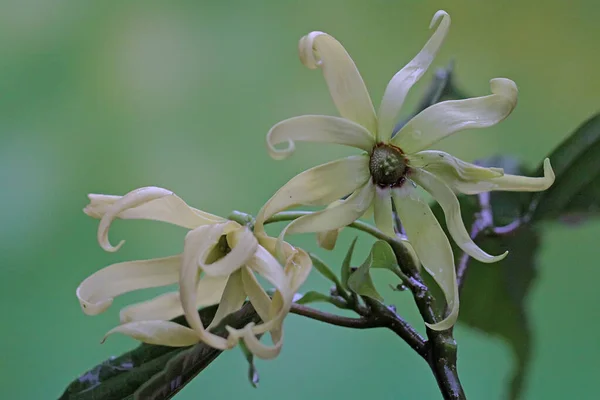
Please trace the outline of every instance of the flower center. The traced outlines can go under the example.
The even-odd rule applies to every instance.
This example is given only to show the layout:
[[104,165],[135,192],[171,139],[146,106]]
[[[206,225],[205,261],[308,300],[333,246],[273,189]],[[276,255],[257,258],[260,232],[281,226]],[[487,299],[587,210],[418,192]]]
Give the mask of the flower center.
[[408,169],[407,164],[402,152],[399,148],[390,145],[378,144],[373,150],[370,157],[369,166],[371,175],[375,184],[382,187],[394,186],[400,184],[404,181],[404,177]]

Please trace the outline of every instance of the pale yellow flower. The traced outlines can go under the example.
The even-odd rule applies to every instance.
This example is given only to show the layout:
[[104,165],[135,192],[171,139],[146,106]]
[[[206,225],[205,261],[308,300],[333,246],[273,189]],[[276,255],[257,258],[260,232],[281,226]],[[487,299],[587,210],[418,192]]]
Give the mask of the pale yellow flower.
[[[309,256],[302,250],[285,243],[283,249],[286,259],[285,269],[273,256],[277,240],[263,235],[257,237],[245,226],[192,208],[169,190],[155,187],[144,187],[122,196],[89,194],[91,202],[83,211],[90,216],[101,219],[98,230],[98,240],[102,248],[111,252],[118,250],[124,241],[113,247],[107,238],[111,223],[116,219],[144,219],[161,221],[181,226],[188,229],[182,254],[164,258],[118,263],[100,270],[83,281],[76,291],[84,313],[94,315],[103,312],[113,303],[113,297],[136,290],[179,283],[179,291],[165,294],[146,302],[129,306],[121,311],[121,324],[110,331],[106,335],[118,332],[147,343],[171,346],[186,346],[201,342],[221,350],[233,348],[241,338],[252,353],[261,358],[273,358],[279,353],[283,340],[282,322],[289,311],[296,291],[306,278],[312,265]],[[229,336],[225,339],[210,332],[225,316],[241,308],[246,299],[251,302],[263,322],[257,325],[251,324],[239,330],[228,327]],[[199,307],[218,304],[218,308],[210,326],[204,327],[197,311]],[[261,276],[276,289],[273,298],[269,297],[257,280],[255,273]],[[270,331],[273,346],[261,344],[257,336]],[[184,313],[190,328],[168,320]]]
[[[417,184],[430,193],[443,209],[450,234],[461,249],[477,260],[488,263],[498,261],[507,255],[492,256],[484,252],[471,240],[462,220],[459,204],[455,192],[473,194],[495,190],[514,191],[539,191],[547,189],[554,182],[554,175],[548,159],[544,161],[544,178],[530,178],[505,174],[500,168],[483,168],[460,160],[444,152],[427,149],[436,142],[458,131],[492,126],[505,119],[517,105],[517,87],[513,81],[503,78],[491,79],[491,95],[463,100],[441,102],[426,109],[410,120],[393,136],[393,130],[409,89],[420,79],[432,62],[450,27],[450,17],[445,11],[438,11],[432,19],[431,28],[439,22],[435,32],[417,56],[393,76],[386,89],[377,115],[359,71],[343,46],[331,36],[322,32],[312,32],[301,39],[299,44],[300,60],[309,68],[322,70],[332,98],[341,116],[306,115],[287,119],[273,126],[267,135],[268,151],[273,158],[282,159],[294,152],[294,141],[305,141],[344,144],[363,150],[362,154],[345,158],[312,168],[294,177],[267,202],[257,217],[255,232],[261,232],[263,222],[277,212],[299,205],[325,205],[349,195],[339,204],[297,219],[288,225],[284,233],[321,232],[321,240],[328,238],[323,234],[346,226],[362,216],[373,205],[375,225],[388,235],[394,235],[392,215],[392,199],[408,237],[422,264],[436,280],[444,292],[451,312],[445,320],[430,326],[435,329],[444,329],[453,325],[458,315],[458,294],[451,246],[429,206],[416,190]],[[287,142],[287,148],[279,149],[274,146]],[[331,246],[334,237],[330,236],[327,245]]]

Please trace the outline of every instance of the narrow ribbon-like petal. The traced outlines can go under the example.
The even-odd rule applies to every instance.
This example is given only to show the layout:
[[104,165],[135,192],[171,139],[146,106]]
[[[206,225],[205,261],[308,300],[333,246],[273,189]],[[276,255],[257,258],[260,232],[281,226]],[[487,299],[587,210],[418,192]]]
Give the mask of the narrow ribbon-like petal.
[[487,168],[468,163],[442,151],[430,150],[426,150],[407,156],[411,167],[424,169],[436,175],[439,173],[450,176],[455,176],[455,178],[465,181],[477,181],[500,177],[504,175],[503,168]]
[[291,222],[280,234],[280,238],[283,239],[286,233],[296,233],[319,232],[341,228],[353,222],[362,216],[373,201],[375,189],[373,184],[369,181],[361,188],[356,191],[339,205],[303,216]]
[[[228,276],[237,270],[251,258],[257,249],[258,243],[252,232],[247,227],[240,227],[232,231],[227,234],[228,245],[232,250],[222,258],[212,263],[207,264],[205,255],[209,252],[212,246],[209,246],[210,241],[206,240],[205,252],[200,254],[199,265],[207,276]],[[213,231],[210,235],[212,241],[214,239],[213,246],[218,240],[223,233],[226,225],[222,224],[213,226]]]
[[[267,145],[269,153],[273,159],[284,159],[291,155],[295,149],[295,141],[300,141],[330,143],[345,145],[355,147],[369,152],[375,144],[375,140],[372,134],[364,127],[347,119],[332,116],[312,115],[305,115],[288,119],[280,122],[273,126],[267,135]],[[275,146],[282,143],[287,143],[286,149],[277,149]]]
[[238,330],[228,326],[226,327],[229,332],[229,339],[236,344],[239,340],[243,339],[246,346],[251,353],[262,359],[272,359],[278,356],[281,350],[283,342],[283,334],[280,335],[277,340],[273,339],[274,345],[272,346],[263,345],[253,332],[254,323],[249,323],[245,328]]
[[499,177],[484,179],[466,179],[459,177],[449,171],[436,168],[434,169],[425,168],[442,180],[455,191],[466,194],[477,194],[492,191],[506,191],[529,192],[534,192],[546,190],[554,183],[555,175],[552,169],[549,159],[544,159],[544,177],[527,177],[515,175],[505,174]]
[[150,344],[175,347],[182,347],[194,345],[199,342],[199,338],[195,331],[182,325],[169,321],[151,320],[149,321],[140,321],[132,322],[120,325],[107,332],[103,340],[103,343],[108,336],[116,333],[120,333],[131,337],[142,342]]
[[361,125],[374,134],[376,127],[376,115],[369,94],[362,78],[352,59],[341,44],[335,38],[325,33],[316,31],[310,33],[302,38],[299,43],[299,54],[301,62],[310,69],[321,68],[332,98],[341,116]]
[[378,142],[382,142],[386,143],[389,141],[399,113],[403,105],[408,92],[411,88],[423,75],[427,70],[433,61],[443,42],[448,32],[451,20],[449,15],[445,11],[441,11],[436,12],[430,24],[431,29],[441,18],[441,20],[435,32],[423,48],[406,66],[396,73],[389,83],[385,91],[380,107],[378,115],[378,129],[377,136]]
[[310,169],[299,174],[290,180],[271,197],[258,213],[255,225],[255,232],[259,234],[264,231],[263,222],[278,212],[300,205],[325,205],[346,196],[365,184],[370,179],[369,164],[369,158],[365,155],[360,156],[353,156],[327,163]]
[[492,95],[462,100],[454,100],[438,103],[424,110],[409,121],[391,140],[392,144],[401,148],[405,153],[410,154],[423,150],[440,140],[456,132],[468,129],[490,127],[505,119],[512,111],[516,107],[518,90],[516,85],[513,81],[503,78],[497,78],[490,81]]
[[439,285],[445,296],[450,313],[443,320],[433,324],[427,324],[431,329],[442,330],[450,328],[457,321],[459,308],[458,287],[456,279],[453,252],[447,237],[432,212],[427,202],[420,198],[415,189],[405,184],[402,188],[392,190],[392,195],[398,214],[409,239],[421,262],[424,267]]
[[384,189],[377,187],[374,199],[374,221],[377,228],[387,235],[393,237],[395,237],[393,222],[393,213],[392,208],[391,193],[390,189]]
[[491,256],[474,243],[466,229],[462,219],[459,201],[453,191],[442,181],[432,174],[426,171],[418,169],[413,169],[411,177],[421,186],[432,195],[442,208],[444,212],[447,226],[450,234],[458,246],[466,253],[475,259],[484,263],[491,263],[499,261],[505,258],[508,253],[508,251],[498,256]]
[[[207,329],[208,330],[216,326],[228,315],[238,310],[242,307],[244,302],[247,297],[243,285],[241,271],[239,269],[230,275],[222,295],[222,297],[214,317]],[[201,278],[200,282],[202,282]]]
[[126,262],[111,265],[100,270],[85,279],[76,290],[76,294],[80,302],[83,312],[89,315],[96,315],[103,312],[112,304],[114,297],[135,290],[169,285],[177,282],[182,259],[180,255],[163,258]]
[[[148,301],[142,302],[123,308],[120,312],[120,319],[121,323],[146,320],[170,320],[184,313],[181,303],[179,290],[160,295]],[[198,283],[196,291],[196,309],[217,304],[220,302],[228,277],[203,277]]]
[[110,244],[108,238],[108,232],[111,224],[116,218],[129,219],[146,219],[166,222],[192,229],[203,225],[223,222],[222,218],[191,208],[181,199],[166,189],[155,187],[143,187],[130,192],[122,197],[98,195],[89,195],[91,203],[83,210],[89,215],[101,218],[98,230],[98,240],[101,247],[106,251],[115,252],[124,244],[122,240],[115,248]]

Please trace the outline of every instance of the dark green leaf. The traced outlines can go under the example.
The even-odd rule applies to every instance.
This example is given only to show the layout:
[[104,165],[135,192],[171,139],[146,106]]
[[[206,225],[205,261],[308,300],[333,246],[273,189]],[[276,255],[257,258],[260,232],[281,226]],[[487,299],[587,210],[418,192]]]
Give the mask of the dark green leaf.
[[298,304],[307,304],[317,302],[330,302],[330,296],[314,291],[309,291],[297,300],[295,302]]
[[373,257],[372,262],[371,268],[377,268],[388,269],[393,271],[398,268],[397,261],[396,257],[390,245],[386,242],[382,240],[377,240],[373,245],[371,251]]
[[[531,215],[534,220],[551,219],[573,215],[583,217],[598,213],[600,209],[600,150],[600,114],[597,114],[578,127],[570,136],[551,153],[549,157],[556,175],[556,179],[553,185],[546,191],[533,194],[531,198]],[[543,169],[540,165],[536,176],[541,176]]]
[[351,275],[348,280],[348,287],[356,294],[369,297],[377,300],[383,303],[384,299],[377,291],[370,275],[370,269],[373,263],[373,251],[371,251],[361,266],[355,271]]
[[310,256],[313,262],[313,265],[318,272],[322,275],[329,280],[334,283],[338,291],[343,290],[342,284],[335,274],[319,257],[312,253],[309,253]]
[[358,238],[356,236],[352,242],[342,263],[341,270],[341,284],[344,289],[348,289],[348,280],[351,274],[351,261],[353,252]]
[[[179,348],[142,344],[133,350],[115,358],[110,358],[82,375],[70,384],[60,398],[62,400],[133,399],[169,399],[215,359],[221,352],[203,344],[183,348]],[[239,311],[229,316],[215,329],[215,333],[225,337],[226,331],[223,326],[227,324],[237,328],[241,328],[251,321],[258,322],[258,317],[251,305],[246,305]],[[210,323],[216,311],[216,306],[203,309],[199,313],[202,321],[206,326]],[[179,317],[174,321],[185,325],[185,318]]]

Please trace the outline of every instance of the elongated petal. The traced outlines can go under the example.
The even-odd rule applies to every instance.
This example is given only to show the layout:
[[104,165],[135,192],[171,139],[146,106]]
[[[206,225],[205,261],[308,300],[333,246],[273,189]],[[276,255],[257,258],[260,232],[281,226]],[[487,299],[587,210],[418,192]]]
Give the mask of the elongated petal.
[[103,343],[108,336],[116,333],[120,333],[131,337],[142,342],[150,344],[175,347],[182,347],[194,345],[199,342],[199,338],[195,331],[182,325],[169,321],[151,320],[149,321],[140,321],[132,322],[120,325],[107,332],[103,340]]
[[492,191],[509,191],[532,192],[542,191],[547,189],[554,183],[555,175],[552,169],[549,159],[544,159],[544,177],[538,177],[536,178],[505,174],[499,177],[486,179],[464,179],[449,171],[437,168],[433,169],[425,168],[442,180],[455,191],[466,194],[477,194]]
[[192,229],[200,226],[225,221],[219,217],[189,207],[185,202],[170,191],[166,189],[155,187],[143,187],[130,192],[122,197],[89,194],[90,204],[83,210],[86,214],[101,219],[98,229],[98,240],[101,247],[105,250],[111,252],[117,251],[125,241],[121,241],[115,248],[110,244],[108,238],[108,232],[111,224],[116,218],[129,219],[146,219],[166,222]]
[[377,187],[374,199],[374,218],[376,227],[387,235],[393,237],[395,236],[393,221],[393,215],[390,189],[385,189]]
[[503,168],[487,168],[468,163],[442,151],[430,150],[426,150],[407,156],[411,167],[424,169],[435,174],[441,173],[448,176],[453,176],[457,179],[465,181],[477,181],[500,177],[504,175]]
[[254,324],[250,322],[245,328],[238,330],[231,327],[226,327],[229,332],[229,339],[237,343],[237,341],[243,339],[246,346],[251,353],[262,359],[272,359],[278,356],[281,350],[283,342],[283,337],[282,332],[277,340],[273,339],[274,343],[273,347],[262,344],[253,331]]
[[103,312],[112,304],[114,297],[135,290],[169,285],[177,282],[179,270],[182,260],[180,255],[163,258],[117,263],[104,268],[85,279],[79,286],[76,291],[83,312],[89,315],[96,315]]
[[490,127],[505,119],[512,111],[516,107],[518,90],[516,85],[513,81],[503,78],[497,78],[490,81],[492,95],[462,100],[454,100],[438,103],[424,110],[409,121],[394,137],[391,142],[402,149],[405,153],[410,154],[423,150],[440,140],[456,132],[468,129]]
[[325,205],[346,196],[365,184],[369,180],[370,176],[368,163],[370,159],[365,155],[348,157],[321,165],[310,169],[299,174],[290,180],[271,197],[258,213],[255,225],[255,232],[259,234],[264,231],[263,222],[278,212],[300,205]]
[[[312,115],[305,115],[288,119],[280,122],[273,126],[267,135],[267,145],[269,153],[273,159],[284,159],[291,155],[295,149],[295,141],[300,141],[330,143],[352,146],[369,152],[373,147],[375,143],[375,139],[371,133],[364,127],[347,119],[332,116]],[[277,149],[275,146],[282,143],[287,143],[286,149]]]
[[420,79],[427,70],[433,61],[443,42],[448,32],[451,20],[449,15],[445,11],[441,11],[436,12],[430,24],[431,29],[441,18],[441,21],[433,35],[418,54],[403,68],[391,79],[385,91],[380,107],[378,115],[378,133],[377,138],[379,142],[387,143],[391,136],[394,127],[397,122],[397,118],[407,95],[412,86]]
[[182,306],[187,321],[189,325],[196,333],[201,341],[215,348],[224,350],[230,347],[226,340],[220,337],[206,331],[198,314],[196,307],[196,289],[199,273],[199,258],[205,258],[208,249],[216,244],[214,236],[222,231],[222,226],[219,231],[215,230],[215,226],[208,225],[197,228],[189,232],[186,236],[183,255],[183,261],[179,279],[180,294]]
[[369,94],[361,76],[353,61],[344,48],[336,39],[325,33],[316,31],[310,33],[302,38],[299,43],[299,54],[301,62],[310,69],[321,68],[332,98],[341,116],[361,125],[374,134],[376,127],[376,115]]
[[434,175],[426,171],[418,169],[414,169],[411,176],[415,181],[418,184],[428,191],[440,205],[444,212],[447,226],[450,234],[456,243],[461,249],[472,257],[484,263],[491,263],[499,261],[505,258],[508,253],[508,251],[498,256],[491,256],[474,243],[466,229],[462,219],[459,201],[453,191],[442,181]]
[[222,295],[222,297],[214,317],[207,329],[208,330],[216,326],[228,315],[240,309],[243,305],[246,298],[246,294],[243,285],[241,271],[239,270],[230,275]]
[[272,300],[260,284],[249,267],[244,267],[241,271],[242,282],[244,291],[248,294],[248,298],[257,312],[257,313],[263,322],[267,322],[271,319],[270,312]]
[[[333,250],[336,244],[341,229],[336,229],[332,230],[320,232],[317,232],[316,236],[317,240],[317,244],[318,246],[327,250]],[[328,205],[327,208],[331,208],[341,204],[344,200],[336,200]]]
[[278,246],[281,248],[284,261],[285,259],[284,270],[292,292],[295,294],[308,277],[309,274],[312,267],[312,261],[307,252],[300,248],[295,247],[286,242],[280,242],[279,239],[267,236],[260,236],[259,241],[260,245],[264,247],[271,255],[276,256]]
[[[201,256],[199,260],[199,265],[207,276],[227,276],[238,270],[243,265],[251,258],[257,249],[258,243],[252,232],[247,227],[240,227],[240,228],[228,233],[227,236],[228,245],[232,250],[222,258],[210,264],[205,263],[205,257]],[[226,225],[214,225],[213,230],[215,234],[210,236],[218,241],[223,232],[220,227]],[[207,246],[207,251],[211,248]]]
[[280,236],[282,239],[286,233],[295,233],[318,232],[341,228],[353,222],[362,216],[373,200],[375,189],[373,184],[369,181],[340,204],[340,205],[303,216],[291,222],[282,232]]
[[423,266],[435,280],[444,293],[450,313],[443,320],[433,324],[427,324],[431,329],[442,330],[450,328],[457,321],[459,308],[458,287],[456,280],[453,252],[447,237],[432,212],[429,206],[409,184],[392,191],[392,195],[398,214],[409,239]]
[[[179,290],[160,295],[148,301],[142,302],[123,308],[120,312],[120,319],[121,323],[148,320],[170,320],[184,313],[181,303]],[[196,309],[217,304],[220,302],[228,277],[204,277],[198,283],[196,291]]]

